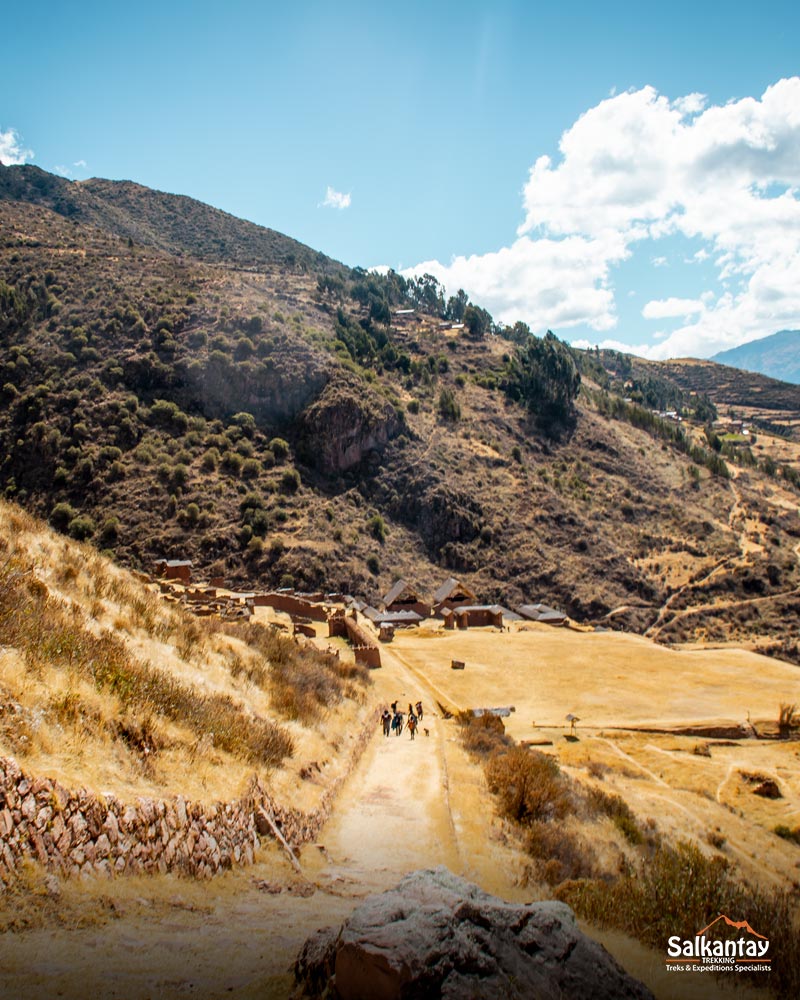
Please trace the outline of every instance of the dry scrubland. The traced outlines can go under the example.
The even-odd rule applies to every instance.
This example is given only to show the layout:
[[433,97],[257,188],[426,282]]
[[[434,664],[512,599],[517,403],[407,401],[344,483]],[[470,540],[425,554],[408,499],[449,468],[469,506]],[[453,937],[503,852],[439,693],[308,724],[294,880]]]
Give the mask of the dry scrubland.
[[310,808],[321,787],[298,782],[298,773],[313,761],[331,780],[337,773],[342,736],[364,714],[366,673],[344,657],[339,661],[260,624],[227,624],[199,619],[162,601],[154,589],[85,546],[62,538],[16,508],[2,503],[0,521],[0,753],[14,756],[25,770],[55,778],[68,787],[85,787],[96,793],[111,792],[124,800],[140,795],[162,797],[177,794],[202,801],[227,800],[240,794],[254,774],[267,781],[279,796],[291,789],[294,805]]
[[[760,920],[779,945],[782,972],[773,984],[780,995],[792,996],[797,987],[797,925],[800,879],[800,728],[792,717],[800,680],[797,666],[736,648],[668,650],[638,636],[556,629],[526,623],[502,634],[485,629],[462,634],[435,629],[396,636],[392,653],[432,685],[444,706],[461,715],[466,746],[483,762],[500,811],[516,826],[531,860],[531,880],[543,882],[593,924],[621,928],[657,950],[670,934],[683,934],[707,912],[747,910],[752,925]],[[490,717],[471,721],[466,709],[514,705],[515,711],[503,721]],[[579,717],[574,733],[565,718],[569,713]],[[452,670],[451,660],[465,661],[465,670]],[[751,738],[742,738],[742,728],[752,725]]]
[[[201,987],[205,995],[285,997],[291,986],[286,970],[304,937],[317,926],[345,918],[363,893],[388,887],[407,870],[442,862],[510,898],[560,895],[586,917],[591,934],[607,923],[626,932],[602,932],[613,953],[665,999],[679,996],[660,968],[662,924],[652,929],[645,948],[633,942],[620,911],[642,914],[656,892],[692,887],[691,905],[700,913],[709,900],[738,906],[740,872],[764,889],[746,898],[749,915],[791,929],[792,896],[771,896],[797,879],[798,846],[773,831],[798,827],[798,743],[704,738],[634,731],[697,723],[737,723],[749,713],[759,730],[774,729],[778,702],[791,697],[797,667],[740,650],[669,651],[641,637],[517,626],[508,634],[485,630],[448,634],[437,628],[396,635],[370,691],[353,666],[301,648],[258,621],[250,626],[208,625],[163,602],[143,583],[83,546],[64,540],[12,506],[3,505],[0,574],[3,709],[0,748],[30,771],[131,799],[138,795],[232,798],[255,771],[263,776],[279,800],[307,809],[346,764],[349,737],[377,701],[422,697],[428,714],[416,743],[377,737],[344,787],[319,843],[301,853],[304,877],[295,876],[277,846],[263,845],[252,868],[229,872],[204,885],[170,875],[52,883],[36,865],[24,865],[0,907],[3,986],[18,996],[84,995],[87,981],[117,996],[178,995]],[[543,754],[513,745],[492,721],[478,726],[460,747],[461,726],[435,708],[436,699],[454,709],[514,703],[508,731],[516,740],[551,739]],[[753,775],[774,779],[784,797],[764,800],[751,792]],[[576,739],[568,740],[562,719],[569,710],[580,716]],[[654,877],[643,881],[634,873],[647,857]],[[729,995],[711,984],[697,998]],[[670,912],[679,914],[687,899],[673,897]],[[453,658],[466,660],[464,672],[449,669]],[[793,979],[778,983],[788,997]]]
[[[713,841],[748,874],[773,885],[800,882],[800,858],[796,844],[775,834],[775,827],[800,828],[800,732],[789,740],[724,738],[724,730],[751,720],[759,734],[775,737],[780,706],[797,702],[800,682],[799,667],[737,648],[671,651],[638,636],[609,633],[584,633],[530,624],[503,636],[481,629],[462,635],[442,632],[399,635],[393,650],[439,691],[443,702],[457,709],[512,705],[516,710],[505,722],[509,735],[519,741],[549,740],[553,745],[544,749],[586,780],[621,793],[640,817],[651,817],[670,837],[694,837],[713,853]],[[782,797],[771,799],[754,794],[755,775],[775,781]],[[670,731],[691,728],[718,732],[717,736],[689,736]],[[579,718],[574,740],[565,718],[570,712]],[[467,669],[454,672],[449,666],[452,659],[465,661]]]

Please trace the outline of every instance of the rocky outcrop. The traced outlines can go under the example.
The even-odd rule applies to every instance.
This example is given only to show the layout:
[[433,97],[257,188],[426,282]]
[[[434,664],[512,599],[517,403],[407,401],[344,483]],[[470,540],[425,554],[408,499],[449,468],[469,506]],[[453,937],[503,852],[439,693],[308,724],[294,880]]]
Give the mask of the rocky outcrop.
[[652,993],[642,984],[628,975],[601,946],[578,930],[572,910],[561,902],[516,905],[492,896],[442,868],[409,874],[391,891],[369,898],[340,929],[320,930],[306,942],[295,964],[296,997],[328,997],[332,1000],[407,1000],[425,997],[492,1000],[553,1000],[564,997],[590,997],[594,1000],[652,1000]]
[[477,537],[486,518],[478,502],[470,495],[450,485],[442,474],[428,471],[417,472],[412,469],[394,473],[391,478],[392,491],[390,496],[375,498],[379,504],[385,504],[385,508],[392,517],[420,535],[429,553],[437,560],[441,558],[443,550],[449,545],[470,543]]
[[317,398],[303,413],[301,419],[301,450],[303,457],[308,463],[329,474],[342,472],[360,463],[368,453],[381,450],[402,428],[402,419],[394,407],[367,384],[352,376],[335,376]]

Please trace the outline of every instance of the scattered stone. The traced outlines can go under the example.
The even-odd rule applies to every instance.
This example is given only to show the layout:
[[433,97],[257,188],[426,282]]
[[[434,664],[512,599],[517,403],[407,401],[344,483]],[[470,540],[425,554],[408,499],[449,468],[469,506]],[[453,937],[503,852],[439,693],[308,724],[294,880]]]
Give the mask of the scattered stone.
[[773,799],[779,799],[783,797],[777,782],[772,779],[767,779],[759,784],[753,789],[753,793],[762,797]]
[[278,883],[260,879],[252,879],[253,883],[258,890],[264,892],[275,895],[280,894],[283,890],[283,886]]
[[316,890],[316,886],[312,883],[308,882],[302,882],[298,883],[293,883],[287,886],[287,892],[291,895],[303,898],[308,898],[315,894]]
[[407,1000],[427,996],[451,1000],[479,997],[483,1000],[527,1000],[531,998],[590,997],[594,1000],[653,1000],[649,989],[626,973],[607,952],[578,929],[572,909],[560,902],[547,902],[524,905],[507,903],[441,868],[408,874],[394,889],[366,900],[338,930],[319,931],[308,939],[295,964],[296,996],[319,997],[327,994],[338,1000]]

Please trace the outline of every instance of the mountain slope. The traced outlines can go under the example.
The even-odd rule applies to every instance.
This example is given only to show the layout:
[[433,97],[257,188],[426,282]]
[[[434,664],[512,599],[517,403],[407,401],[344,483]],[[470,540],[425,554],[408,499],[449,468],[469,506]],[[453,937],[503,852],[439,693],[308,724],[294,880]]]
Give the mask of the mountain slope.
[[50,174],[32,165],[6,167],[0,164],[0,199],[42,205],[69,219],[92,224],[118,237],[174,254],[188,254],[203,260],[225,263],[229,266],[259,268],[271,266],[293,269],[343,271],[343,267],[324,255],[278,232],[240,219],[188,197],[156,191],[132,182],[95,179],[80,182],[72,181]]
[[[779,600],[796,582],[794,480],[775,467],[767,478],[754,461],[740,471],[732,459],[712,454],[700,426],[680,436],[646,409],[627,405],[594,382],[589,367],[573,415],[545,431],[532,412],[508,388],[520,370],[520,352],[508,339],[450,328],[434,290],[424,283],[413,287],[413,313],[396,316],[373,293],[408,296],[390,280],[346,271],[331,277],[273,263],[260,274],[136,244],[131,247],[112,217],[99,216],[102,227],[67,217],[37,201],[0,200],[0,486],[65,532],[92,541],[126,564],[148,568],[160,557],[192,558],[200,571],[213,570],[251,588],[280,585],[351,592],[376,603],[398,575],[430,595],[445,576],[460,574],[485,601],[560,604],[580,621],[610,615],[606,624],[641,630],[657,624],[659,637],[672,641],[700,636],[711,627],[688,609],[704,603],[710,586],[720,607],[712,626],[720,634],[738,627],[742,604],[758,597],[762,643],[780,640],[786,631]],[[665,612],[681,596],[679,618]],[[735,486],[726,478],[726,460],[737,476]]]
[[735,348],[714,355],[711,360],[726,365],[752,372],[757,372],[770,377],[795,384],[800,383],[800,330],[783,330],[778,333],[743,344]]

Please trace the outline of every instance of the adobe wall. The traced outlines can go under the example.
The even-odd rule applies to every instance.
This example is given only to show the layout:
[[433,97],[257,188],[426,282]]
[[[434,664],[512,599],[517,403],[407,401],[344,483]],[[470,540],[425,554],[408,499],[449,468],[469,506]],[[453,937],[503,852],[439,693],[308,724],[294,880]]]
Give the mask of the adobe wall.
[[268,593],[255,595],[252,600],[255,606],[269,606],[276,610],[299,616],[303,616],[319,622],[326,622],[329,614],[322,605],[313,603],[309,600],[286,594]]
[[381,657],[380,650],[373,636],[360,627],[353,618],[348,616],[345,620],[348,639],[354,650],[356,662],[374,669],[381,667]]
[[271,835],[268,826],[258,814],[259,805],[270,811],[288,843],[298,846],[315,839],[330,814],[337,793],[376,730],[377,712],[370,714],[357,739],[344,773],[323,792],[319,805],[310,814],[279,805],[256,779],[244,796],[229,802],[208,804],[189,801],[180,796],[167,800],[140,798],[127,804],[109,795],[98,796],[83,789],[69,790],[53,779],[32,777],[21,770],[13,758],[0,758],[0,881],[7,879],[22,858],[33,858],[49,869],[63,875],[100,874],[108,876],[129,874],[178,872],[204,879],[235,865],[252,863],[262,835]]

